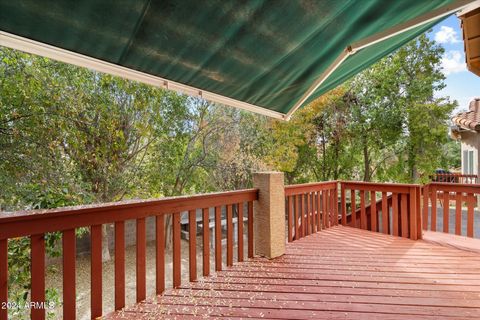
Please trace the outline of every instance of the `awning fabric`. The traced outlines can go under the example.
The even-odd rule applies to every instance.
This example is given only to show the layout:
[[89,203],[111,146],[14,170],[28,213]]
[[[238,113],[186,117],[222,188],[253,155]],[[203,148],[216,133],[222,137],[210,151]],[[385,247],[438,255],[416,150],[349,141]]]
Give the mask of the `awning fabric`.
[[[437,20],[433,20],[365,48],[348,57],[316,88],[312,86],[350,45],[433,11],[455,3],[469,1],[439,0],[254,0],[249,1],[217,0],[183,0],[161,1],[131,0],[73,0],[69,1],[29,0],[0,0],[0,35],[14,35],[90,57],[185,85],[202,90],[257,107],[280,117],[289,114],[297,104],[303,105],[341,83],[431,27]],[[12,46],[0,37],[0,45]],[[24,50],[34,52],[26,46]]]

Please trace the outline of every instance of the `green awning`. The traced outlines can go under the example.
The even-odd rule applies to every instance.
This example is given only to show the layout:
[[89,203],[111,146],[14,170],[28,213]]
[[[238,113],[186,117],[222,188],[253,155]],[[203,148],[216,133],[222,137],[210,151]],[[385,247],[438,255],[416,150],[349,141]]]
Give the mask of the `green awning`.
[[375,62],[379,59],[430,28],[438,20],[469,4],[474,0],[255,0],[248,1],[204,0],[149,1],[145,0],[75,0],[68,1],[26,0],[0,0],[0,44],[67,62],[122,76],[158,86],[200,95],[208,99],[280,118],[289,118],[292,112]]

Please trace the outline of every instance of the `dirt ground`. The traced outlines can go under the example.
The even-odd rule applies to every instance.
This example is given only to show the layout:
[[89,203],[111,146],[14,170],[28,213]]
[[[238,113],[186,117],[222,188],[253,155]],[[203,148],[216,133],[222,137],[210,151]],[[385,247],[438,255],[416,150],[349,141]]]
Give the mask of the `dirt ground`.
[[[90,319],[90,255],[77,257],[76,265],[77,269],[76,275],[77,305],[77,319],[84,320]],[[136,299],[136,275],[135,271],[136,263],[136,246],[131,246],[126,248],[125,257],[126,264],[125,268],[126,276],[126,306],[131,305],[135,303]],[[112,252],[112,259],[104,263],[102,272],[103,280],[103,315],[114,310],[114,253]],[[155,242],[148,242],[147,247],[147,297],[155,295]],[[57,288],[62,301],[62,265],[60,260],[51,265],[58,270],[55,272],[48,272],[46,278],[46,288]],[[182,283],[189,282],[188,241],[182,240],[181,252],[182,256]],[[165,276],[166,284],[166,288],[172,287],[172,255],[169,249],[165,254],[165,260],[166,272]],[[199,279],[202,275],[203,262],[202,255],[202,241],[200,236],[197,240],[197,275]],[[210,269],[214,271],[214,251],[211,247],[210,254]],[[56,318],[61,319],[63,310],[61,305],[55,309]],[[222,252],[224,266],[226,261],[225,254],[226,254],[225,245],[223,245]],[[235,247],[234,252],[234,261],[237,260]],[[246,250],[246,238],[244,242]],[[246,258],[246,251],[244,255]]]

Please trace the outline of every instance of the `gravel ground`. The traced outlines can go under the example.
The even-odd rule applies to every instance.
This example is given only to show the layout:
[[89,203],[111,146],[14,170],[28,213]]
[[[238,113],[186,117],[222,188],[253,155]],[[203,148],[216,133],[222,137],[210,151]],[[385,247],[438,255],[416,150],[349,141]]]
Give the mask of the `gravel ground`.
[[[77,257],[76,265],[77,269],[76,273],[77,307],[77,319],[84,320],[90,319],[90,255]],[[125,256],[126,266],[126,306],[136,303],[136,292],[135,288],[136,278],[135,268],[136,264],[136,246],[131,246],[126,248]],[[112,251],[112,260],[103,263],[103,314],[113,311],[114,305],[114,256]],[[147,247],[147,297],[155,295],[155,242],[148,242]],[[52,265],[58,271],[47,273],[46,280],[46,288],[56,288],[60,295],[60,300],[62,300],[62,265],[60,261],[55,261]],[[182,283],[189,282],[188,241],[182,240],[181,250],[182,256]],[[166,270],[165,278],[166,282],[166,288],[172,287],[172,257],[171,252],[166,252],[165,256]],[[197,239],[197,275],[199,279],[202,275],[202,240],[199,236]],[[214,269],[214,248],[210,249],[210,269],[212,273]],[[62,306],[60,305],[55,310],[56,318],[61,319],[62,315]],[[223,256],[222,260],[225,266],[226,256],[225,244],[223,245],[222,252]],[[237,261],[236,248],[234,250],[234,261]],[[245,252],[247,243],[245,238],[244,245]]]

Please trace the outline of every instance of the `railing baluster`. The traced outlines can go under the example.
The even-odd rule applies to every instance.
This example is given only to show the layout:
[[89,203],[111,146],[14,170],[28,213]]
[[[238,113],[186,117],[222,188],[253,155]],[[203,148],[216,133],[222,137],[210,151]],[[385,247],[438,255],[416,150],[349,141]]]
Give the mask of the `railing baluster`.
[[305,217],[304,208],[305,207],[304,202],[304,198],[303,194],[300,194],[299,197],[299,204],[300,220],[300,237],[304,237],[306,234],[305,225],[306,225],[305,221]]
[[336,209],[337,203],[335,200],[336,195],[335,194],[335,190],[331,189],[333,190],[329,190],[329,194],[330,210],[330,224],[331,226],[335,226],[336,224]]
[[305,226],[303,230],[304,230],[304,234],[302,235],[306,236],[310,234],[309,230],[310,226],[309,215],[309,193],[304,193],[303,195],[303,199],[302,203],[303,207],[304,220]]
[[215,207],[215,270],[217,271],[221,271],[222,269],[222,248],[221,239],[222,235],[221,220],[221,207],[216,206],[218,207]]
[[336,184],[334,189],[332,198],[334,207],[334,224],[337,225],[339,224],[339,221],[338,216],[339,216],[338,209],[339,211],[338,204],[338,185]]
[[304,201],[305,207],[306,225],[306,235],[310,235],[311,233],[311,228],[312,226],[310,214],[311,214],[311,206],[310,202],[311,196],[309,192],[308,191],[305,195]]
[[[37,303],[45,303],[45,247],[44,234],[40,234],[38,235],[33,235],[30,237],[31,241],[31,301]],[[34,320],[38,320],[45,319],[45,310],[40,304],[39,308],[32,307],[31,312],[31,318]]]
[[313,192],[311,194],[311,211],[312,233],[316,233],[318,228],[317,224],[316,211],[316,194],[317,193]]
[[346,195],[345,189],[343,183],[341,185],[341,201],[342,219],[342,225],[346,226],[347,224],[347,216]]
[[237,261],[239,262],[243,262],[244,258],[243,257],[244,248],[243,241],[243,232],[244,234],[243,227],[243,207],[244,203],[242,202],[237,204],[238,212],[238,218],[237,216],[238,222],[238,228],[237,233],[238,237],[237,244]]
[[145,218],[141,218],[136,220],[136,301],[139,302],[145,300],[146,296],[146,224]]
[[332,226],[332,215],[331,211],[332,209],[331,202],[332,198],[331,197],[330,190],[325,190],[325,207],[326,205],[325,212],[327,220],[326,222],[327,224],[327,228],[333,227]]
[[333,191],[333,190],[328,189],[327,192],[327,201],[328,211],[327,209],[328,215],[328,222],[330,227],[333,227],[334,225],[333,220],[333,216],[334,208],[332,199]]
[[361,208],[360,223],[361,229],[367,229],[366,226],[366,216],[365,197],[365,191],[363,190],[359,190],[360,194],[360,210]]
[[422,211],[423,216],[422,229],[424,230],[428,230],[429,217],[428,213],[429,207],[429,200],[430,196],[429,192],[429,186],[427,185],[423,187],[423,199],[422,197],[423,203],[423,213]]
[[90,230],[91,234],[91,318],[94,319],[98,317],[102,316],[102,225],[93,225]]
[[462,233],[462,192],[458,192],[457,190],[455,198],[456,213],[455,218],[455,231],[456,235],[461,235]]
[[63,273],[63,319],[76,319],[76,262],[76,240],[75,229],[64,230],[62,237]]
[[323,222],[323,209],[322,196],[322,192],[320,189],[317,193],[317,203],[318,217],[317,215],[318,222],[317,222],[319,230],[323,230],[324,229]]
[[299,212],[299,197],[300,196],[296,195],[292,197],[294,203],[295,209],[294,215],[295,219],[294,223],[295,229],[295,240],[298,240],[300,237],[300,228],[299,221],[301,217],[300,213]]
[[443,194],[443,200],[444,204],[443,209],[443,232],[448,233],[449,233],[449,225],[450,205],[450,196],[448,191],[444,191]]
[[435,186],[432,186],[431,191],[430,189],[431,197],[431,225],[430,230],[432,231],[436,231],[437,223],[437,190]]
[[322,190],[321,196],[322,204],[322,224],[323,228],[328,228],[329,215],[328,214],[328,197],[327,190]]
[[232,209],[232,205],[227,205],[227,258],[226,256],[227,261],[226,262],[227,266],[232,266],[233,264],[233,234]]
[[173,287],[178,288],[181,284],[181,243],[180,222],[180,218],[181,213],[177,212],[173,214],[172,221],[172,226],[173,230],[172,234],[173,246]]
[[254,238],[253,229],[254,231],[253,224],[253,202],[249,200],[248,205],[248,258],[253,258],[254,254]]
[[419,186],[414,188],[416,195],[416,230],[417,232],[416,239],[423,239],[422,219],[421,208],[421,186],[420,188]]
[[[7,303],[8,301],[8,239],[0,239],[0,303]],[[0,308],[0,320],[7,320],[8,314],[7,308]]]
[[408,195],[403,193],[401,195],[401,236],[407,238],[409,237],[408,228]]
[[415,215],[420,214],[417,209],[417,196],[415,187],[410,187],[409,198],[410,198],[409,223],[410,221],[409,231],[410,239],[415,240],[417,240],[417,219]]
[[398,195],[397,193],[393,193],[392,196],[392,220],[393,234],[394,236],[398,236],[399,234],[399,219],[398,200]]
[[322,230],[322,226],[321,203],[321,190],[317,191],[317,230],[320,231]]
[[357,226],[356,207],[356,199],[355,190],[353,189],[349,190],[351,191],[351,216],[352,220],[351,225],[352,227],[356,228],[359,226]]
[[161,214],[156,216],[156,291],[157,295],[162,294],[165,289],[165,214]]
[[339,203],[338,196],[338,191],[336,187],[335,189],[331,189],[331,194],[330,192],[331,197],[332,213],[332,222],[333,226],[337,226],[338,224],[338,207]]
[[116,221],[115,224],[115,289],[115,310],[119,310],[125,307],[125,221]]
[[288,229],[287,227],[288,233],[288,242],[292,242],[293,240],[293,230],[292,232],[293,225],[293,221],[292,204],[292,200],[293,196],[288,196],[287,199],[287,219]]
[[376,193],[375,191],[371,191],[370,194],[370,203],[371,223],[371,229],[369,230],[376,232],[378,231],[377,224],[377,212]]
[[310,204],[310,193],[309,191],[306,195],[305,200],[306,198],[307,203],[305,207],[306,214],[307,216],[306,227],[307,231],[306,233],[307,235],[311,234],[311,229],[312,225],[310,219],[310,213],[311,209]]
[[189,210],[188,215],[189,213],[189,280],[194,282],[197,278],[197,274],[196,253],[196,210]]
[[467,237],[474,237],[474,206],[476,202],[476,200],[473,193],[468,193],[467,196]]
[[210,221],[209,212],[209,208],[203,208],[202,212],[203,218],[202,216],[203,230],[203,264],[203,276],[208,276],[210,273],[210,245],[209,241],[210,233],[209,219]]
[[382,192],[382,233],[387,234],[389,233],[389,220],[388,203],[387,194],[386,192]]
[[310,210],[309,209],[310,218],[310,228],[311,234],[315,233],[316,232],[316,228],[315,209],[315,192],[311,192],[309,198],[309,204]]

